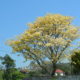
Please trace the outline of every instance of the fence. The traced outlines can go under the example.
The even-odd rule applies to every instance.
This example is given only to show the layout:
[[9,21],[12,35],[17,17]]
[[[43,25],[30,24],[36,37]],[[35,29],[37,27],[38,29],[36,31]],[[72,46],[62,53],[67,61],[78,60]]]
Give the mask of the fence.
[[69,76],[59,77],[55,80],[80,80],[80,75],[75,75],[73,76]]
[[80,75],[75,75],[73,76],[69,76],[59,77],[53,78],[55,77],[52,78],[48,76],[45,77],[41,76],[43,77],[38,77],[26,78],[22,80],[80,80]]

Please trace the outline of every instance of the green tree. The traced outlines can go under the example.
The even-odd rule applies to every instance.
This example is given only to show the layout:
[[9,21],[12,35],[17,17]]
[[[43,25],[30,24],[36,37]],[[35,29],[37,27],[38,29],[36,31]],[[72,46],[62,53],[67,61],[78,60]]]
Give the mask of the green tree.
[[15,61],[8,55],[3,56],[5,57],[0,57],[2,63],[4,67],[4,68],[1,73],[3,73],[1,75],[3,78],[3,80],[21,80],[26,77],[26,74],[23,74],[20,72],[21,71],[16,68],[15,67]]
[[29,28],[28,30],[27,30],[16,39],[12,40],[10,40],[8,41],[8,45],[12,47],[14,52],[17,52],[22,53],[25,58],[25,59],[34,61],[46,72],[48,71],[46,66],[46,59],[51,62],[51,63],[53,66],[52,74],[53,76],[56,69],[56,64],[61,60],[64,55],[65,50],[67,50],[67,49],[70,45],[72,41],[76,39],[78,36],[78,31],[77,27],[76,27],[71,24],[72,20],[72,17],[67,16],[63,16],[58,14],[52,15],[54,14],[50,14],[46,15],[47,16],[37,18],[37,20],[33,23],[28,24]]
[[80,74],[80,50],[77,50],[76,52],[75,50],[71,57],[71,63],[73,67],[71,68],[73,68],[72,72],[73,70],[73,74]]
[[12,77],[12,75],[15,69],[15,65],[14,60],[8,55],[3,56],[5,57],[1,57],[2,63],[4,66],[5,67],[3,75],[3,80],[13,80]]
[[17,69],[16,69],[12,75],[12,80],[21,80],[26,77],[27,77],[27,75],[22,73]]

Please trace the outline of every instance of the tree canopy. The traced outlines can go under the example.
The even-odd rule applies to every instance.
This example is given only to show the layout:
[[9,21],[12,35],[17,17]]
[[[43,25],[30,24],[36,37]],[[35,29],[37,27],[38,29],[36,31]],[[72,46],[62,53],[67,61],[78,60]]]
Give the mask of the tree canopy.
[[2,61],[2,63],[5,67],[5,69],[8,69],[16,67],[15,66],[14,60],[8,55],[3,56],[5,57],[0,57],[0,58]]
[[[22,53],[25,58],[25,59],[34,61],[43,69],[46,64],[46,60],[50,61],[53,64],[59,63],[58,62],[62,57],[65,50],[70,46],[71,42],[77,38],[79,34],[78,33],[78,28],[75,26],[71,24],[73,19],[73,18],[69,16],[65,16],[58,14],[49,14],[42,17],[38,17],[33,23],[30,23],[28,24],[29,28],[20,35],[15,39],[11,40],[8,41],[8,45],[12,47],[13,51],[16,52]],[[42,65],[43,63],[44,65],[44,66]],[[55,67],[54,65],[53,67]]]

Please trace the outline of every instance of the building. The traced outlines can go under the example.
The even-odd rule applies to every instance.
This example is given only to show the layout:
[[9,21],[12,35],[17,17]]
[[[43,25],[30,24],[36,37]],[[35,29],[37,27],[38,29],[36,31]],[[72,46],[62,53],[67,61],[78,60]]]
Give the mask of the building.
[[64,76],[65,75],[64,71],[63,71],[60,69],[56,69],[55,74],[55,76]]

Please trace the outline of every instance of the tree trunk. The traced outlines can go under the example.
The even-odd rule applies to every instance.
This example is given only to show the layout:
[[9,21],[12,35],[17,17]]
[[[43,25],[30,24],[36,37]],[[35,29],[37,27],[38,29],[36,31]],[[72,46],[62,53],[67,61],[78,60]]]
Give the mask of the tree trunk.
[[53,63],[52,66],[53,69],[52,70],[51,76],[54,76],[55,74],[56,66],[56,62],[51,62]]

